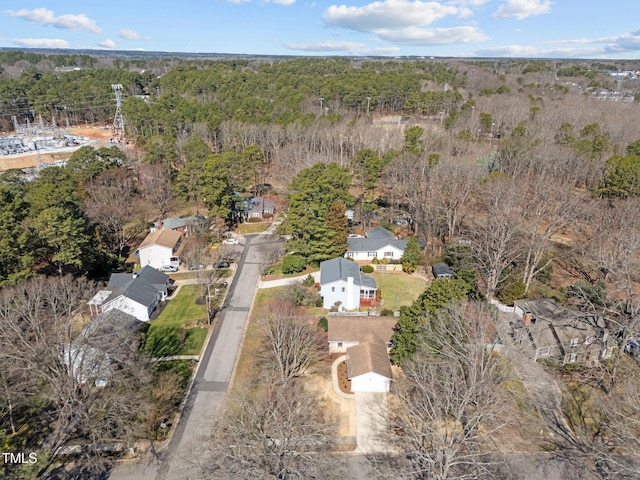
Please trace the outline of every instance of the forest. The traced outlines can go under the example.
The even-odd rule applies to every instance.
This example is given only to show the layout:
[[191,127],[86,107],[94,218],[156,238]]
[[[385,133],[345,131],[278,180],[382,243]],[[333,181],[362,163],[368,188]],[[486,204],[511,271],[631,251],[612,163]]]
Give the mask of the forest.
[[[626,389],[640,378],[635,361],[624,353],[624,345],[640,335],[640,220],[637,213],[640,206],[640,79],[612,77],[608,71],[640,69],[638,62],[496,59],[392,59],[320,58],[200,60],[157,58],[130,60],[0,51],[0,130],[10,132],[14,121],[65,119],[72,125],[111,125],[115,106],[111,84],[123,84],[125,130],[131,146],[84,147],[74,153],[64,168],[46,167],[32,182],[15,169],[0,173],[0,302],[10,303],[10,293],[31,288],[52,295],[40,282],[47,278],[104,280],[110,272],[131,270],[126,259],[154,221],[182,212],[204,213],[213,227],[202,233],[208,243],[235,226],[238,197],[269,194],[286,216],[280,232],[288,236],[287,249],[301,259],[302,268],[345,253],[348,230],[343,212],[354,209],[354,233],[380,224],[420,241],[421,249],[411,267],[445,261],[456,273],[456,279],[442,287],[437,283],[400,316],[391,360],[405,369],[410,382],[398,391],[400,404],[428,400],[428,392],[418,391],[430,357],[419,355],[428,330],[441,350],[456,349],[437,334],[439,321],[466,330],[465,313],[445,305],[466,299],[475,306],[475,318],[490,322],[483,301],[496,299],[507,305],[524,298],[551,298],[563,306],[603,318],[618,343],[615,355],[598,368],[558,372],[589,387],[601,404],[601,416],[575,425],[570,444],[554,445],[596,478],[632,478],[633,469],[619,460],[639,444],[640,401]],[[28,381],[20,398],[11,395],[6,382],[26,382],[20,377],[3,379],[1,430],[13,419],[11,401],[28,408],[27,394],[39,389]],[[506,382],[500,366],[472,355],[475,367],[492,370],[477,403],[488,408],[497,401],[490,386]],[[410,438],[399,443],[418,469],[432,461]],[[42,402],[63,421],[49,390],[40,391]],[[50,305],[45,301],[35,306],[43,319]],[[626,426],[614,421],[621,411],[631,420]],[[63,327],[72,315],[60,315]],[[26,319],[29,305],[18,314]]]

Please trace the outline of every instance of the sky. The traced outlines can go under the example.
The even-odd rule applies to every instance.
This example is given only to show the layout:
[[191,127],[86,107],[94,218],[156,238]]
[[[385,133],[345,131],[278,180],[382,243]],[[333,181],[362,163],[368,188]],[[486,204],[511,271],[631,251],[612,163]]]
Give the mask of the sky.
[[447,0],[434,1],[412,0],[190,0],[179,2],[164,0],[54,1],[0,0],[0,47],[25,47],[277,55],[426,56],[623,59],[640,59],[640,2],[636,0]]

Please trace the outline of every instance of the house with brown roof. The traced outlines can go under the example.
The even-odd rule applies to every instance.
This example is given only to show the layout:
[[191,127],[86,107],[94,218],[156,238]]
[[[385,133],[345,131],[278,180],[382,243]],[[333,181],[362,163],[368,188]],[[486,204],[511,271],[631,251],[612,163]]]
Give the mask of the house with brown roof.
[[164,266],[178,267],[180,262],[178,254],[181,246],[183,237],[180,232],[167,229],[160,229],[148,234],[136,251],[136,255],[139,259],[141,267],[148,266],[158,269]]
[[362,343],[367,336],[372,334],[384,341],[388,348],[390,348],[392,335],[398,319],[391,317],[385,317],[367,316],[363,317],[355,316],[328,316],[328,340],[330,353],[344,353],[348,348]]
[[348,377],[351,382],[351,388],[352,392],[389,392],[392,375],[390,362],[388,354],[387,345],[385,341],[373,334],[368,334],[360,344],[348,348],[346,352],[347,373]]
[[514,308],[517,320],[512,322],[513,336],[515,343],[526,353],[537,359],[550,358],[564,365],[574,363],[589,367],[596,366],[602,361],[612,356],[616,349],[614,339],[608,334],[604,320],[600,317],[571,310],[560,306],[553,299],[521,299],[514,302]]

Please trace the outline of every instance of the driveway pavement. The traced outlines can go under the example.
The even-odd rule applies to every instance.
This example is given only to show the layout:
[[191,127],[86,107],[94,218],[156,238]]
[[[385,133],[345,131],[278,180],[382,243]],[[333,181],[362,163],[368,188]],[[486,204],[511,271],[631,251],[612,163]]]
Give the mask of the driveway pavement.
[[214,428],[223,406],[255,292],[262,260],[260,250],[257,245],[271,240],[270,235],[247,235],[241,243],[242,254],[237,263],[237,272],[229,288],[226,301],[222,308],[213,331],[205,348],[194,383],[177,427],[168,445],[156,456],[151,456],[139,461],[123,463],[116,465],[109,480],[192,480],[198,478],[198,464],[205,452],[208,438]]

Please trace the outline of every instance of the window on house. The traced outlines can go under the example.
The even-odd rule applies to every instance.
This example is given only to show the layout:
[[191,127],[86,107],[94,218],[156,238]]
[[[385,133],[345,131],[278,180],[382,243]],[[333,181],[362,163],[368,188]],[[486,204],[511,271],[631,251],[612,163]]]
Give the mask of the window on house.
[[342,287],[341,290],[343,293],[347,290],[346,289],[345,287]]
[[353,258],[354,256],[354,252],[347,252],[346,254],[348,258]]
[[393,251],[386,251],[385,253],[384,251],[384,256],[387,257],[393,257]]
[[331,291],[334,292],[335,292],[335,287],[331,287]]
[[578,338],[572,338],[570,344],[571,347],[574,347],[578,345]]
[[343,347],[343,342],[338,342],[337,345],[339,348]]
[[376,252],[367,252],[367,256],[370,257],[374,257],[376,256]]
[[545,356],[549,356],[550,354],[550,347],[543,347],[539,349],[539,356],[543,357]]

